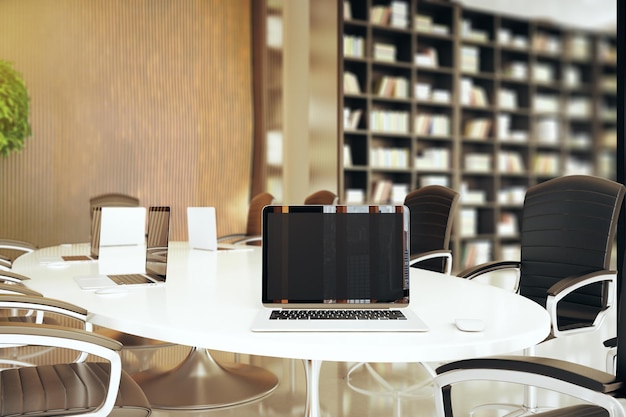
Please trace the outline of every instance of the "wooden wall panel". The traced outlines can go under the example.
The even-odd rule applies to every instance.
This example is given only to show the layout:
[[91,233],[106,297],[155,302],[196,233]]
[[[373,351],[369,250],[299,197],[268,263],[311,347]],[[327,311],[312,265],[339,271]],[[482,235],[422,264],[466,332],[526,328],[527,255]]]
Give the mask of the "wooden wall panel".
[[172,205],[172,240],[186,240],[186,207],[193,205],[216,205],[219,235],[244,229],[249,198],[252,143],[252,120],[250,22],[250,0],[1,0],[0,5],[0,59],[12,61],[25,78],[31,99],[31,120],[33,135],[22,152],[0,160],[0,236],[27,240],[41,246],[61,243],[86,241],[89,234],[89,198],[100,193],[123,192],[139,197],[142,205]]

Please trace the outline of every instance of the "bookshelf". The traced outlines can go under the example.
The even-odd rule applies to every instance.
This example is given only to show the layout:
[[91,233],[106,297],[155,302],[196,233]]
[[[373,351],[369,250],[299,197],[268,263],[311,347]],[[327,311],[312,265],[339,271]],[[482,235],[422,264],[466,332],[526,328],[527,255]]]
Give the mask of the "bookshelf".
[[559,175],[579,173],[614,178],[615,172],[616,134],[616,34],[587,30],[481,10],[475,10],[446,0],[340,0],[344,8],[339,30],[343,37],[343,51],[339,60],[343,78],[339,102],[345,123],[340,127],[341,157],[339,187],[340,198],[346,203],[401,202],[408,191],[429,184],[443,184],[460,192],[461,198],[451,243],[456,271],[487,260],[510,259],[519,256],[519,219],[524,196],[528,187]]

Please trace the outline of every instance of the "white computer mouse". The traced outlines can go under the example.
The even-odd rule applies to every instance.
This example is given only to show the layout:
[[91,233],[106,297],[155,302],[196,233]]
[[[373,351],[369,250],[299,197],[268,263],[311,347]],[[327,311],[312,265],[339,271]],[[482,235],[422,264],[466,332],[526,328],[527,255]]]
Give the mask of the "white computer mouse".
[[94,293],[98,295],[117,295],[119,296],[128,294],[128,290],[122,287],[110,287],[106,288],[102,288],[95,291]]
[[480,319],[471,319],[468,318],[464,319],[456,319],[455,324],[458,329],[462,331],[469,332],[479,332],[484,330],[485,324],[484,320]]

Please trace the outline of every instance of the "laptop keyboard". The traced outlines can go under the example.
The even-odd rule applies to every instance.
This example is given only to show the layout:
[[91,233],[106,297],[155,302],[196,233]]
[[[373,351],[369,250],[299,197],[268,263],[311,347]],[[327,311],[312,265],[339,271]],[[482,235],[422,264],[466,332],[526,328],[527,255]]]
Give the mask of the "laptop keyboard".
[[351,309],[341,310],[325,309],[303,310],[296,309],[292,310],[273,310],[269,319],[280,320],[406,320],[405,315],[399,310],[395,310],[383,309],[379,310],[371,309]]
[[141,274],[126,274],[124,275],[111,275],[108,277],[118,284],[122,285],[135,284],[149,283],[153,282]]

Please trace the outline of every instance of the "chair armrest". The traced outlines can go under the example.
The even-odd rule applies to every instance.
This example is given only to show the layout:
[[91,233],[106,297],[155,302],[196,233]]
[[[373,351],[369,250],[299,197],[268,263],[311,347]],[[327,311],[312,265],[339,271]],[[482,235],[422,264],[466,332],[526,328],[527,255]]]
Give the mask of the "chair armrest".
[[233,233],[235,234],[230,234],[218,237],[217,240],[218,242],[231,240],[235,239],[242,238],[246,237],[246,235],[242,233]]
[[[576,329],[572,329],[565,331],[558,330],[557,319],[558,303],[568,295],[581,288],[591,284],[602,282],[606,282],[608,291],[607,298],[607,304],[603,311],[606,312],[615,298],[617,277],[616,271],[602,270],[579,276],[573,277],[569,277],[562,279],[549,288],[546,303],[546,308],[551,317],[552,327],[552,333],[556,338],[565,333],[573,333],[577,331],[588,331],[588,328]],[[592,327],[598,327],[604,318],[605,314],[601,311],[596,318]]]
[[437,250],[425,252],[411,256],[409,261],[409,265],[412,266],[415,264],[426,260],[440,258],[445,258],[445,270],[444,272],[448,275],[450,275],[452,267],[452,254],[451,250],[445,250]]
[[0,249],[6,249],[20,251],[26,253],[32,252],[37,249],[37,247],[27,242],[17,240],[7,239],[0,239]]
[[262,236],[258,235],[253,235],[255,236],[247,236],[241,239],[238,239],[233,242],[235,244],[246,244],[252,242],[260,241],[262,240]]
[[9,284],[0,282],[0,296],[10,294],[17,294],[42,297],[43,295],[36,291],[22,285],[16,284]]
[[110,365],[110,371],[106,397],[99,410],[100,415],[109,415],[115,404],[118,394],[122,371],[121,358],[119,352],[122,348],[122,344],[114,340],[98,334],[86,331],[57,326],[23,323],[5,323],[0,326],[0,344],[35,345],[71,349],[88,353],[106,360]]
[[457,383],[467,381],[486,380],[529,385],[558,392],[584,400],[605,408],[614,416],[625,416],[625,411],[613,395],[621,394],[625,386],[623,382],[611,374],[578,364],[556,359],[531,356],[502,356],[495,357],[472,359],[453,362],[442,365],[436,371],[437,375],[434,380],[436,405],[441,415],[451,416],[451,386]]
[[[521,262],[517,261],[494,261],[488,262],[471,267],[465,270],[460,272],[457,276],[463,278],[471,280],[485,274],[497,271],[505,270],[509,269],[518,271],[518,282],[519,280],[519,273]],[[517,282],[514,288],[516,293],[518,289],[519,283]]]
[[[16,294],[0,294],[0,308],[8,308],[29,309],[55,313],[60,314],[86,322],[88,311],[83,308],[61,300],[44,297],[40,295]],[[13,284],[9,286],[15,287]]]
[[7,283],[22,284],[24,280],[25,281],[30,280],[30,278],[24,275],[19,274],[12,271],[4,270],[0,270],[0,283],[3,282]]

